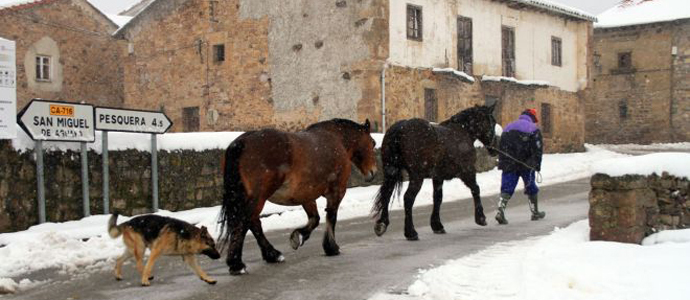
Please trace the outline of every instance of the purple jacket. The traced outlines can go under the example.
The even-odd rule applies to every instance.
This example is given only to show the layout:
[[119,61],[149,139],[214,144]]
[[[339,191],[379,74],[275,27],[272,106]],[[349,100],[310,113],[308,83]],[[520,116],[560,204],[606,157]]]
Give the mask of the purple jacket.
[[530,117],[526,115],[520,115],[518,119],[518,120],[515,121],[509,124],[505,127],[504,132],[507,132],[515,130],[525,133],[533,133],[538,130],[537,126],[533,123]]
[[[509,172],[515,172],[528,171],[533,168],[540,171],[543,149],[541,132],[529,116],[525,115],[520,115],[519,119],[507,125],[501,137],[500,146],[501,151],[511,156],[509,157],[502,153],[499,154],[499,169]],[[530,168],[525,167],[522,163],[529,164]],[[518,159],[521,163],[514,161]]]

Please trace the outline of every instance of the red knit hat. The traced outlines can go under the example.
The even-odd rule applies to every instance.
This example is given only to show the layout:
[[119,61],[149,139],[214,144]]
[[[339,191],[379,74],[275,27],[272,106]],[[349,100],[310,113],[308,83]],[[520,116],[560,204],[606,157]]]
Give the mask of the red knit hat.
[[538,123],[537,113],[535,109],[527,109],[521,114],[526,115],[528,115],[533,119],[534,123]]

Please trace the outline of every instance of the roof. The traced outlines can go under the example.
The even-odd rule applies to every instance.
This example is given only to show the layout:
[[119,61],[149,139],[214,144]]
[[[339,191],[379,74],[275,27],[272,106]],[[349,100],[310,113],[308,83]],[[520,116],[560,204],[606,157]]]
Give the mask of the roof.
[[597,21],[597,17],[584,11],[565,5],[547,0],[509,0],[512,2],[518,3],[540,9],[543,9],[553,13],[570,17],[583,20],[595,22]]
[[600,28],[606,28],[645,24],[671,21],[690,18],[690,0],[630,0],[621,4],[617,5],[598,15],[598,21],[594,26]]
[[10,8],[16,7],[20,7],[21,5],[21,8],[28,6],[32,6],[36,5],[41,4],[44,2],[53,2],[50,0],[0,0],[0,10]]
[[[41,5],[48,4],[61,0],[0,0],[0,10],[10,9],[17,10],[26,9]],[[112,20],[96,7],[89,2],[84,0],[78,0],[84,3],[98,15],[99,15],[114,29],[120,27]]]

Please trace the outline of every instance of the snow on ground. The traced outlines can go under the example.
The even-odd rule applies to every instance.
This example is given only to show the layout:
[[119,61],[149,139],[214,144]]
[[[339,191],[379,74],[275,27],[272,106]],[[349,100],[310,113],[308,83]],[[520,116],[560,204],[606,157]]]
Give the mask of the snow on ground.
[[646,145],[632,144],[600,144],[596,145],[596,146],[616,152],[619,152],[631,154],[643,154],[653,152],[664,152],[668,151],[679,152],[690,152],[690,142],[680,142],[682,143],[659,144],[658,143]]
[[[6,245],[0,249],[0,278],[12,278],[19,281],[23,274],[43,269],[56,268],[67,274],[73,274],[87,270],[96,270],[111,269],[115,258],[125,250],[119,239],[112,239],[107,235],[106,226],[109,215],[96,215],[79,220],[61,223],[48,223],[34,226],[25,231],[0,234],[0,245]],[[583,153],[559,154],[545,154],[542,169],[543,181],[540,185],[550,185],[591,176],[591,166],[602,160],[626,156],[588,145],[588,151]],[[267,216],[262,219],[264,231],[301,227],[306,221],[306,216],[300,207],[287,207],[268,203],[262,213]],[[379,186],[350,188],[340,206],[339,219],[349,219],[369,215],[373,199]],[[217,219],[219,206],[207,208],[200,208],[178,212],[159,211],[159,214],[178,218],[202,226],[206,226],[213,235],[218,235]],[[500,187],[500,172],[495,169],[491,171],[478,174],[477,179],[484,195],[496,194]],[[444,189],[445,201],[455,201],[459,198],[471,197],[470,191],[458,179],[445,182]],[[417,199],[416,205],[432,205],[432,183],[427,179]],[[402,201],[394,199],[390,209],[402,210]],[[317,200],[319,211],[325,210],[325,199],[321,198]],[[496,201],[493,196],[484,197],[484,201]],[[128,217],[121,216],[117,223],[125,221]]]
[[447,263],[441,267],[422,271],[415,282],[409,287],[405,296],[381,294],[374,296],[371,300],[406,299],[477,299],[487,300],[498,299],[530,300],[549,299],[574,300],[586,299],[590,300],[687,299],[690,291],[685,273],[690,267],[690,229],[654,234],[645,239],[644,246],[610,242],[590,242],[588,220],[582,220],[562,229],[557,228],[548,236],[515,242],[501,243],[479,252]]
[[627,174],[631,174],[647,176],[654,173],[660,175],[665,172],[678,177],[690,177],[690,153],[666,152],[668,153],[656,153],[639,156],[611,159],[599,162],[592,170],[592,172],[606,174],[612,176],[622,176]]
[[690,1],[686,0],[656,0],[652,1],[646,0],[633,0],[629,4],[620,4],[613,7],[597,16],[598,22],[594,25],[601,28],[614,27],[662,22],[690,18]]

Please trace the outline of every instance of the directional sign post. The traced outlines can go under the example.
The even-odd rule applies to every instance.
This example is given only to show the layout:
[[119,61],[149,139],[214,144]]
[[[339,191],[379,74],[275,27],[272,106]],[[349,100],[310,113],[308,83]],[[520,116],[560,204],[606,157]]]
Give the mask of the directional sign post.
[[45,191],[43,179],[43,160],[42,141],[55,141],[78,142],[84,143],[81,148],[82,162],[82,180],[84,215],[89,217],[88,166],[85,143],[95,141],[94,117],[93,106],[85,104],[34,99],[17,115],[19,126],[36,142],[38,198],[39,223],[46,222],[45,210]]
[[103,130],[103,193],[104,213],[108,215],[109,207],[108,140],[108,132],[113,131],[143,133],[151,133],[152,192],[153,211],[158,211],[158,170],[157,147],[157,134],[164,134],[172,125],[170,119],[162,112],[122,109],[102,107],[97,107],[95,112],[96,130]]

